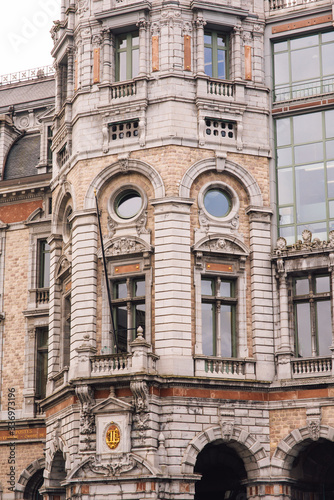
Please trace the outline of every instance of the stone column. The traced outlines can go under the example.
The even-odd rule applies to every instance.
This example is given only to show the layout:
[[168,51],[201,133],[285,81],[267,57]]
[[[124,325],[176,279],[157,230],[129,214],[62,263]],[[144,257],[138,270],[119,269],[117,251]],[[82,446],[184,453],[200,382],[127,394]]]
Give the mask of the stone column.
[[111,65],[112,67],[111,58],[111,47],[110,30],[106,29],[102,31],[103,41],[103,59],[102,78],[102,82],[108,84],[111,82]]
[[90,345],[95,349],[96,339],[97,281],[97,223],[95,210],[76,212],[72,215],[72,284],[71,309],[71,342],[70,365],[69,379],[76,377],[76,363],[78,355],[78,348],[81,347],[84,337],[89,340]]
[[189,376],[193,376],[192,338],[191,325],[192,310],[191,303],[191,263],[190,240],[190,207],[193,201],[176,198],[163,198],[152,203],[155,207],[155,322],[155,352],[159,357],[159,373],[164,374],[169,374]]
[[49,336],[48,359],[48,376],[49,378],[57,373],[60,370],[59,359],[60,339],[61,325],[60,303],[61,299],[61,292],[56,283],[56,270],[62,251],[62,236],[59,234],[51,234],[48,240],[48,244],[50,245],[50,277],[49,300]]
[[74,91],[74,51],[72,47],[67,48],[67,62],[68,60],[67,67],[67,98],[72,98]]
[[204,26],[206,25],[206,21],[201,17],[197,17],[195,21],[195,26],[197,30],[197,75],[203,75],[205,74],[204,65]]
[[59,64],[55,61],[54,63],[55,73],[55,84],[56,88],[55,105],[55,112],[56,114],[60,112],[61,108],[61,104],[62,84],[61,80],[62,80],[60,72],[61,72],[61,69]]
[[287,276],[284,267],[284,262],[282,258],[279,258],[277,262],[277,272],[279,283],[279,298],[280,320],[280,335],[277,356],[277,368],[278,378],[281,379],[291,378],[291,358],[292,354],[289,331],[289,308],[288,295]]
[[242,70],[243,66],[242,61],[241,42],[241,38],[242,30],[241,26],[235,26],[233,32],[234,30],[234,39],[233,62],[233,73],[235,73],[231,76],[236,80],[241,80],[242,78]]
[[147,31],[149,23],[144,19],[140,19],[137,25],[139,28],[139,76],[146,76],[148,68],[147,59]]

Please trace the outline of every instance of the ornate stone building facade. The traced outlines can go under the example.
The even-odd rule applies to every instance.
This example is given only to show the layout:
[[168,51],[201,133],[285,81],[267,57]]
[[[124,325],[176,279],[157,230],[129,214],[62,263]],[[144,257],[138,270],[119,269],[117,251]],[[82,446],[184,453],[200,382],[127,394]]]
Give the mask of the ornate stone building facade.
[[0,87],[2,176],[0,184],[2,344],[1,483],[4,498],[164,500],[245,499],[332,499],[334,494],[333,314],[334,218],[334,54],[333,5],[331,0],[232,0],[225,2],[217,0],[62,0],[61,16],[52,29],[56,95],[48,87],[55,80],[40,73],[38,79]]

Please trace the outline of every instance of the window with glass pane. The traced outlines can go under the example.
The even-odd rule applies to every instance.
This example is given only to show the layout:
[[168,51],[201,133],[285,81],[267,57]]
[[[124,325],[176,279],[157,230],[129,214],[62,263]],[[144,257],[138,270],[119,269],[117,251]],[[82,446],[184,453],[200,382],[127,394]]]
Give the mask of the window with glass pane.
[[120,35],[116,37],[116,81],[122,81],[131,79],[137,76],[139,72],[139,36],[138,32],[129,33]]
[[273,44],[274,73],[274,83],[275,89],[274,100],[279,101],[297,98],[301,98],[323,93],[333,92],[334,88],[334,31],[294,38],[279,42]]
[[47,373],[48,351],[48,327],[38,328],[36,331],[36,346],[37,350],[36,357],[36,398],[41,399],[45,398],[46,394]]
[[138,278],[129,278],[113,282],[113,291],[112,308],[117,340],[117,348],[119,352],[127,352],[128,348],[128,343],[136,338],[138,327],[142,327],[145,335],[145,277]]
[[329,275],[310,275],[299,278],[294,278],[293,283],[293,294],[295,322],[295,354],[299,357],[327,356],[331,356],[330,346],[332,345],[331,310],[330,287],[330,279]]
[[39,241],[39,265],[38,288],[48,288],[50,284],[50,248],[45,239]]
[[301,238],[302,230],[309,229],[313,235],[326,241],[328,232],[334,228],[334,109],[320,112],[304,114],[276,120],[276,150],[279,220],[279,233],[290,244]]
[[210,278],[205,276],[201,281],[202,307],[202,351],[204,355],[211,356],[234,357],[237,355],[235,335],[235,329],[236,305],[237,301],[235,297],[235,282],[228,280],[224,280],[219,277]]
[[204,63],[205,73],[209,76],[215,78],[224,79],[228,79],[228,39],[227,35],[215,32],[210,32],[206,31],[204,35]]

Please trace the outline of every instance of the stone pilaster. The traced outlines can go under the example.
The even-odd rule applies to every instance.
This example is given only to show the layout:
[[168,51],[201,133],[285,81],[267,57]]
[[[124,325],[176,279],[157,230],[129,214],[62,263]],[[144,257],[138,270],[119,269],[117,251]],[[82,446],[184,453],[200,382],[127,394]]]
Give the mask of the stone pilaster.
[[160,373],[164,374],[187,375],[193,375],[193,366],[191,332],[191,265],[190,242],[190,209],[191,201],[177,198],[167,198],[154,201],[155,208],[155,352],[160,358],[159,363]]

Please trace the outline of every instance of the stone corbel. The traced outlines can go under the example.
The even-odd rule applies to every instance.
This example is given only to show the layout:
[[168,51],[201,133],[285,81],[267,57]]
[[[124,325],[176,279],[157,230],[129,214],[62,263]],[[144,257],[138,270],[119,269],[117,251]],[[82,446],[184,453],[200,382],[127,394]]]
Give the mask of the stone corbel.
[[134,397],[134,402],[135,408],[137,413],[148,411],[148,390],[147,383],[143,381],[132,381],[130,384],[130,388],[132,393]]
[[94,416],[91,412],[91,409],[95,402],[93,395],[93,391],[91,387],[86,385],[81,386],[77,386],[75,390],[81,405],[80,424],[80,433],[84,435],[89,435],[95,433],[95,420]]

